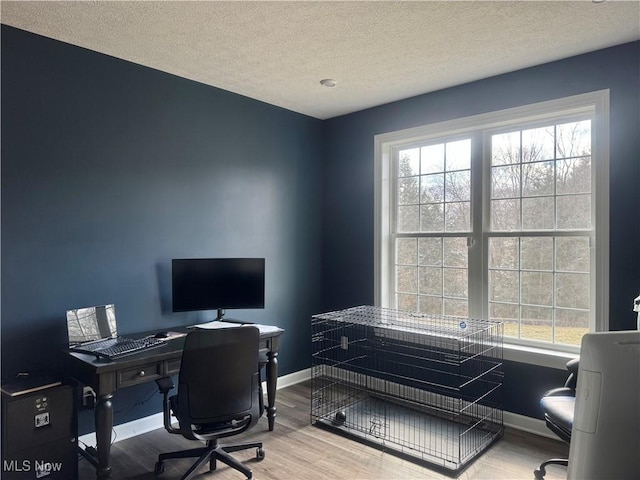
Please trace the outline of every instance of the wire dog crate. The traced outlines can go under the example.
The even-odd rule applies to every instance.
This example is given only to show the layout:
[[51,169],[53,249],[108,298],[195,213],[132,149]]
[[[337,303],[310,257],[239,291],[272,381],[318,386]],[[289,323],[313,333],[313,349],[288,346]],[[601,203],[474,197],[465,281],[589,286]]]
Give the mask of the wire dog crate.
[[457,474],[503,435],[502,388],[502,324],[497,322],[418,314],[368,306],[361,306],[344,310],[315,315],[312,319],[312,364],[311,421],[316,425],[334,430],[360,441],[389,451],[417,462],[435,466],[450,474]]

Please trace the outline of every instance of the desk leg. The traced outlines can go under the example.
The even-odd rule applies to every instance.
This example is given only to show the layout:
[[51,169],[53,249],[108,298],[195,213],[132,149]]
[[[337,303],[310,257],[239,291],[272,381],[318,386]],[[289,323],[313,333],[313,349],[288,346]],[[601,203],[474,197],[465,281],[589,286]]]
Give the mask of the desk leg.
[[273,431],[276,414],[276,409],[275,402],[278,372],[277,352],[270,351],[267,353],[268,361],[266,369],[267,397],[268,404],[267,409],[267,415],[269,431]]
[[113,425],[113,415],[112,394],[98,395],[95,411],[96,446],[98,458],[97,480],[109,479],[111,475],[110,458],[111,436]]

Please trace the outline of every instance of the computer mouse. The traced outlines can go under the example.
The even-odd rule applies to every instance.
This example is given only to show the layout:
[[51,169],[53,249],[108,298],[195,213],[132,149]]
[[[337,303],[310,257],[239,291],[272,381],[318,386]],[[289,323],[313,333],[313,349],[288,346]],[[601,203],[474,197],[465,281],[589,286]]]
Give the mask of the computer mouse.
[[169,332],[165,331],[161,331],[161,332],[156,333],[154,337],[157,338],[166,338],[169,336]]

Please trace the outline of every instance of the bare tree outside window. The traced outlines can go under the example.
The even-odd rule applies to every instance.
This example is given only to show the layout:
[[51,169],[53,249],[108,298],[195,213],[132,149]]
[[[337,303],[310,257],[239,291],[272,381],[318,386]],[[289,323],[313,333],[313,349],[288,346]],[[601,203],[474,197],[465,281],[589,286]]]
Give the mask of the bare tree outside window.
[[[487,249],[488,313],[490,318],[504,322],[506,336],[545,342],[579,345],[583,334],[589,332],[590,286],[590,248],[592,196],[591,177],[591,120],[582,120],[517,129],[491,135],[487,191],[490,212]],[[398,149],[396,158],[394,295],[397,308],[424,313],[469,316],[469,276],[468,239],[472,234],[472,138],[460,138]],[[481,214],[483,208],[475,207],[475,215]]]
[[[505,322],[505,335],[521,338],[574,345],[579,345],[583,334],[589,332],[590,284],[590,257],[589,242],[591,223],[591,121],[584,120],[492,135],[491,190],[491,237],[489,241],[489,292],[490,317]],[[520,232],[521,236],[500,236],[500,232]],[[554,232],[564,232],[558,237]]]
[[396,242],[395,283],[396,304],[399,309],[425,313],[468,316],[468,277],[467,236],[442,236],[444,232],[454,234],[471,232],[471,139],[458,140],[404,149],[398,151],[397,184],[396,229],[399,236]]
[[577,353],[584,333],[608,330],[609,254],[609,90],[597,91],[375,135],[375,303],[380,306],[423,313],[503,321],[506,343],[540,348],[536,351],[509,349],[514,357],[537,361],[545,356],[545,350]]

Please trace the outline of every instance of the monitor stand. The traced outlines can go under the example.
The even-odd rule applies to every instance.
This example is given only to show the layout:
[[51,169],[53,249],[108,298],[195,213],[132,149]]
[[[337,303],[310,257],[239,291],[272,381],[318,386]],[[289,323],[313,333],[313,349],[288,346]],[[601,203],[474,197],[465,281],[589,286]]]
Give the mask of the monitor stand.
[[213,321],[222,321],[226,323],[230,323],[239,324],[243,325],[252,322],[246,322],[241,320],[228,318],[224,318],[225,313],[224,309],[219,308],[217,311],[217,318]]

